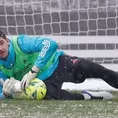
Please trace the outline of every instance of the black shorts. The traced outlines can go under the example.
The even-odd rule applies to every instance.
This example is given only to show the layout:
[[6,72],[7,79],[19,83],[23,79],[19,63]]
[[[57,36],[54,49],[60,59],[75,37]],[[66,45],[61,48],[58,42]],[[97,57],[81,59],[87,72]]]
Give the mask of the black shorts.
[[47,94],[45,98],[48,99],[53,99],[68,100],[83,99],[83,96],[80,94],[73,94],[67,91],[61,89],[62,87],[63,82],[75,82],[74,71],[74,66],[77,62],[78,64],[79,58],[77,57],[73,57],[66,55],[62,55],[64,56],[60,56],[59,61],[58,67],[57,68],[53,74],[46,80],[44,81],[47,87]]
[[76,57],[74,57],[66,55],[62,55],[61,57],[60,55],[59,62],[58,66],[54,72],[48,79],[43,82],[45,82],[50,81],[48,82],[53,82],[59,86],[61,89],[63,82],[75,82],[75,68],[77,63],[79,62],[80,58]]

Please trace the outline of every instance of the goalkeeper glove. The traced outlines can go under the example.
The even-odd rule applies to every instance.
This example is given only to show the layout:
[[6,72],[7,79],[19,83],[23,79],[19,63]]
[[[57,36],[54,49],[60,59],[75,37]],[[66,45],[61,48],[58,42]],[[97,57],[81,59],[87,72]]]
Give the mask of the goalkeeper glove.
[[7,79],[4,81],[1,79],[2,82],[0,83],[3,84],[3,89],[2,90],[5,97],[12,97],[13,93],[14,95],[15,89],[14,82],[14,78],[9,78],[11,79]]
[[24,76],[21,82],[21,90],[23,90],[28,87],[30,81],[36,77],[39,70],[39,68],[35,66],[33,66],[31,70],[26,74]]

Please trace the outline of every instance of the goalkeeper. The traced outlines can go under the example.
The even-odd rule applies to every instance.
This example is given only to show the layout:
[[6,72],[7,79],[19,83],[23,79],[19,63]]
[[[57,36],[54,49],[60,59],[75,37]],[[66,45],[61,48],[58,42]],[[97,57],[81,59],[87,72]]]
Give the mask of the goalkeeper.
[[118,88],[118,74],[115,72],[95,63],[89,61],[82,58],[67,55],[63,51],[59,50],[58,51],[58,46],[56,42],[48,38],[44,37],[30,37],[26,35],[20,35],[16,37],[8,38],[7,38],[3,32],[0,32],[0,76],[1,80],[0,89],[0,99],[9,98],[13,97],[12,96],[15,91],[14,83],[13,79],[10,79],[11,77],[16,79],[17,80],[21,81],[21,89],[24,90],[28,85],[30,81],[34,78],[38,78],[44,81],[47,87],[47,93],[45,97],[45,99],[67,100],[74,100],[95,99],[111,99],[112,95],[108,92],[102,91],[104,92],[95,92],[85,91],[81,93],[71,93],[65,90],[61,89],[63,82],[69,82],[80,83],[84,82],[86,78],[100,78],[106,82],[110,85],[115,88]]

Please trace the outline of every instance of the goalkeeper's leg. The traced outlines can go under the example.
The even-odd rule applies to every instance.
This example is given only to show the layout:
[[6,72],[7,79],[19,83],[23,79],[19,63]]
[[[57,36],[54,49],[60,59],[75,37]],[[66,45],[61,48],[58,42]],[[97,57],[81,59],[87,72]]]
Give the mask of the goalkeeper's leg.
[[59,100],[109,100],[113,99],[113,95],[110,93],[106,91],[95,92],[87,91],[83,91],[80,93],[72,93],[65,90],[59,90],[61,91],[57,91],[57,92],[52,94],[52,92],[50,95],[49,91],[45,97],[45,99],[49,99],[48,100],[50,99]]
[[102,79],[110,85],[115,88],[118,88],[118,74],[115,72],[111,70],[104,67],[103,66],[96,63],[92,62],[89,61],[84,59],[80,59],[75,65],[75,75],[74,73],[75,77],[75,82],[79,82],[78,83],[82,82],[87,78],[100,78]]
[[79,94],[75,93],[72,93],[68,91],[64,90],[61,89],[62,83],[61,85],[58,80],[58,83],[57,83],[56,79],[58,78],[54,79],[50,78],[50,79],[44,81],[46,85],[47,91],[46,95],[44,99],[48,99],[49,101],[49,99],[60,100],[84,100],[84,96],[82,94],[78,93]]
[[61,89],[61,85],[58,80],[58,84],[56,80],[57,78],[55,79],[49,79],[45,81],[46,86],[47,90],[47,92],[45,98],[46,99],[62,100],[83,100],[98,99],[111,99],[113,98],[111,93],[105,91],[99,92],[81,91],[83,92],[79,93],[72,93],[72,92]]
[[54,99],[55,100],[84,100],[84,96],[82,94],[78,93],[79,94],[75,93],[72,93],[65,90],[60,90],[62,91],[58,91],[54,93],[53,94],[51,90],[51,92],[48,91],[44,99],[50,100]]

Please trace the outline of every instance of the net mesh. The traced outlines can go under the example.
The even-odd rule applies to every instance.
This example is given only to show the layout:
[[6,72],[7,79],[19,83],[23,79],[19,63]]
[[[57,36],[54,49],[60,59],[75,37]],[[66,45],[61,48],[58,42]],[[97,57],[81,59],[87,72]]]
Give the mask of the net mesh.
[[6,34],[11,35],[16,35],[22,33],[33,35],[74,35],[79,36],[77,35],[85,36],[92,35],[96,36],[107,35],[118,35],[118,0],[0,0],[0,29],[2,29]]

